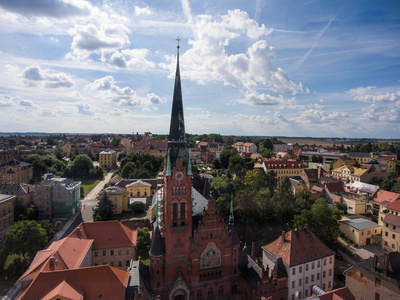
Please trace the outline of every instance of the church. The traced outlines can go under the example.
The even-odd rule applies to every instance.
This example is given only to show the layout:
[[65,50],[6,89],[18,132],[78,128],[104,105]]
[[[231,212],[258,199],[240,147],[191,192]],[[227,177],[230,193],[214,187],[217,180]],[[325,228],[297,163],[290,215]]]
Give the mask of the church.
[[190,157],[186,145],[185,128],[179,62],[179,45],[178,43],[176,72],[167,152],[164,163],[163,186],[154,196],[153,202],[156,210],[156,216],[153,224],[152,241],[149,253],[149,266],[141,265],[140,272],[144,287],[137,298],[166,299],[170,300],[207,299],[232,299],[234,294],[236,299],[260,299],[264,297],[275,300],[287,300],[287,274],[283,265],[276,264],[274,271],[262,269],[249,254],[246,246],[241,250],[240,240],[234,228],[233,201],[228,217],[219,209],[211,195],[202,195],[192,187],[192,173]]

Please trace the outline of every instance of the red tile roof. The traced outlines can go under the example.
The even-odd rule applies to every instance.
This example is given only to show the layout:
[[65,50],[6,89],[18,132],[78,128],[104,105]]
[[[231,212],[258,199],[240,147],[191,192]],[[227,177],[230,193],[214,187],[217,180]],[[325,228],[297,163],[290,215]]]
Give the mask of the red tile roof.
[[81,228],[81,234],[82,238],[87,239],[94,239],[93,250],[100,249],[131,247],[135,246],[137,241],[137,232],[130,229],[118,221],[103,221],[101,222],[85,222],[81,224],[69,235],[75,237],[79,237],[79,231]]
[[339,182],[330,182],[325,184],[325,185],[327,189],[330,193],[338,193],[345,192],[343,184],[340,180]]
[[276,258],[281,257],[285,265],[289,267],[320,259],[334,254],[334,252],[330,249],[320,240],[316,236],[308,227],[291,231],[285,234],[285,238],[283,242],[282,236],[277,239],[273,242],[263,247],[261,247]]
[[[46,250],[38,251],[31,264],[24,274],[20,278],[18,281],[26,281],[33,280],[41,271],[60,270],[78,268],[90,249],[93,243],[93,239],[81,239],[73,237],[68,237],[52,243]],[[54,257],[54,265],[50,261],[50,257]]]
[[125,293],[130,272],[106,265],[90,267],[69,270],[65,270],[50,272],[41,272],[31,284],[17,299],[20,300],[40,299],[54,295],[61,295],[56,293],[62,292],[64,297],[71,299],[77,299],[74,296],[84,293],[84,300],[97,300],[101,297],[103,299],[125,299]]
[[45,296],[45,297],[41,298],[41,300],[50,300],[55,299],[58,295],[58,299],[61,295],[61,297],[69,299],[84,299],[84,295],[83,291],[78,291],[76,290],[64,280],[63,282],[62,282]]
[[389,203],[393,202],[396,200],[400,199],[400,194],[395,193],[383,190],[378,190],[373,197],[373,201],[380,203],[382,203],[386,201]]
[[298,164],[296,161],[292,160],[285,161],[271,160],[267,160],[269,161],[264,161],[264,165],[265,165],[267,169],[282,168],[301,168],[303,167],[302,164]]
[[393,210],[400,211],[400,200],[395,200],[397,201],[394,201],[387,205],[386,206],[387,209],[391,209]]

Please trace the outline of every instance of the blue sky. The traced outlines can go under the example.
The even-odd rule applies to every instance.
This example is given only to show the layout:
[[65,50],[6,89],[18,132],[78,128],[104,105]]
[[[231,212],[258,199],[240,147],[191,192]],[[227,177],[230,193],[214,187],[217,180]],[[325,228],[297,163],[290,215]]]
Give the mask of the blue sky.
[[301,1],[269,0],[247,1],[240,0],[220,1],[210,0],[152,1],[115,0],[104,1],[62,0],[0,0],[0,132],[28,132],[127,133],[148,131],[159,134],[168,132],[176,61],[176,38],[180,36],[180,60],[186,131],[193,134],[216,133],[232,135],[400,138],[400,3],[396,1]]

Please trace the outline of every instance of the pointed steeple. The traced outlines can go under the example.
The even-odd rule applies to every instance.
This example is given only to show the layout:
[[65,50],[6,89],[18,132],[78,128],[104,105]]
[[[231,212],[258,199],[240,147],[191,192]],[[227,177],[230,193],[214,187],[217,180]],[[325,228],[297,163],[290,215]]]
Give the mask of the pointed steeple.
[[234,221],[233,206],[233,195],[232,193],[231,198],[230,214],[229,219],[229,225],[234,225]]
[[169,137],[169,142],[186,143],[185,130],[184,117],[182,96],[180,75],[179,60],[179,47],[180,49],[179,43],[180,39],[177,38],[178,43],[177,50],[177,63],[176,70],[174,91],[172,108],[170,128]]

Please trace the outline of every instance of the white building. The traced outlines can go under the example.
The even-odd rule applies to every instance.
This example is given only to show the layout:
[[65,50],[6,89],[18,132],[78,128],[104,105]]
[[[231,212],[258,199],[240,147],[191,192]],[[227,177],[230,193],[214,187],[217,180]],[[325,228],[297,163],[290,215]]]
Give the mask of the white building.
[[334,272],[334,252],[321,242],[307,226],[304,228],[287,232],[289,233],[282,232],[282,236],[273,242],[263,247],[263,267],[273,269],[278,258],[281,257],[285,266],[288,276],[288,299],[290,300],[307,298],[312,295],[312,287],[315,285],[325,291],[329,291],[333,289]]

